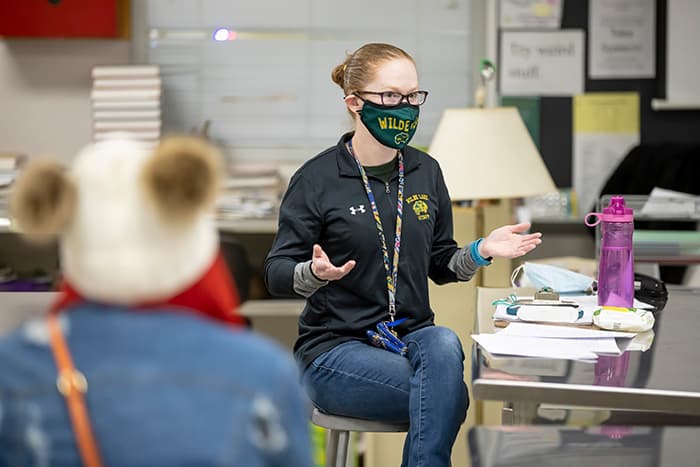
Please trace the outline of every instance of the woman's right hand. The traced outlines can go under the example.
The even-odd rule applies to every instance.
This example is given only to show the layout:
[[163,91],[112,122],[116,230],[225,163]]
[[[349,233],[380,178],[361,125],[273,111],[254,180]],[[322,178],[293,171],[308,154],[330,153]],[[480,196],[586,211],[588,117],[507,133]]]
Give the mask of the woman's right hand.
[[350,260],[340,267],[334,266],[330,261],[327,255],[323,250],[320,245],[316,244],[313,247],[311,267],[312,272],[318,279],[327,281],[338,280],[345,276],[352,270],[356,263],[354,260]]

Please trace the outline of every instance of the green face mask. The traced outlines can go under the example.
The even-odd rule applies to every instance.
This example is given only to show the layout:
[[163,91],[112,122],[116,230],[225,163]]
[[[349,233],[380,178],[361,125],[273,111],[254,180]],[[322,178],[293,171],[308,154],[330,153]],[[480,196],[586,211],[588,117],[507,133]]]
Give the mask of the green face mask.
[[361,120],[372,136],[383,145],[397,149],[401,149],[405,147],[412,138],[416,130],[418,124],[419,110],[419,106],[405,103],[394,106],[387,106],[376,104],[370,101],[365,101],[363,107],[360,111]]

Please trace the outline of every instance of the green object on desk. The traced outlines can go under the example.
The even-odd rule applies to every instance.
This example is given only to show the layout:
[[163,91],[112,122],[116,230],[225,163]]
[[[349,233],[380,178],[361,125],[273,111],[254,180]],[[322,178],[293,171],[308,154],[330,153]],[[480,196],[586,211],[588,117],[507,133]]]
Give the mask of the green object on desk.
[[663,255],[700,254],[700,232],[694,231],[652,230],[635,230],[633,234],[633,243],[636,253],[648,255]]

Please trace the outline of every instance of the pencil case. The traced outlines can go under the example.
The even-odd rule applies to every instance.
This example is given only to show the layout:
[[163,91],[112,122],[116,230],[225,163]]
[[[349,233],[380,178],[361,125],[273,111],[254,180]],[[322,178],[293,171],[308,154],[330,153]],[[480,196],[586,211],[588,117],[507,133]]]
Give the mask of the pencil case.
[[609,307],[603,307],[594,311],[593,316],[593,323],[600,328],[604,329],[620,331],[643,332],[653,328],[655,319],[651,311],[633,308]]

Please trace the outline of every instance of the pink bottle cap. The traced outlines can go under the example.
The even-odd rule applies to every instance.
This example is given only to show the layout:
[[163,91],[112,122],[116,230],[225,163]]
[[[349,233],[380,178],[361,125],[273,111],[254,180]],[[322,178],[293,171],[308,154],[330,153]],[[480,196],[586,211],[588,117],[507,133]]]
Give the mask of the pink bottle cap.
[[[586,214],[584,221],[587,226],[594,226],[601,222],[633,222],[633,208],[626,207],[624,199],[622,196],[612,196],[608,206],[604,208],[602,213],[593,212]],[[588,218],[596,218],[595,222],[590,222]]]

